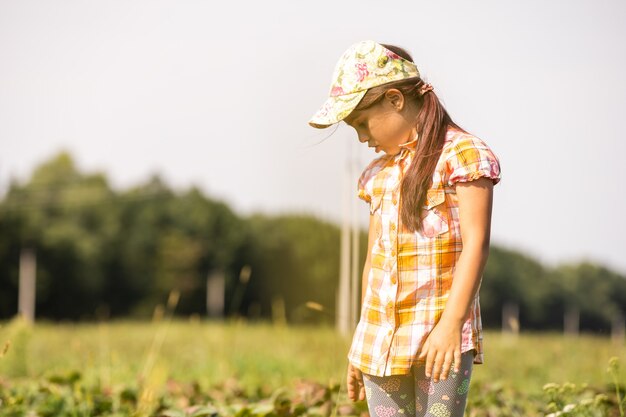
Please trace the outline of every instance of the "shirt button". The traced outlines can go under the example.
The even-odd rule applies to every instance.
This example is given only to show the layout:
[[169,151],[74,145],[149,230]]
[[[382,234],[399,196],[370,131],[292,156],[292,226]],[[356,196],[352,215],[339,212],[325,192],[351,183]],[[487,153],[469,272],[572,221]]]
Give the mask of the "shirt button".
[[397,205],[398,201],[397,197],[394,195],[392,198],[392,203],[395,205]]
[[396,226],[395,223],[391,223],[390,225],[390,229],[391,231],[395,231],[396,230]]
[[395,249],[392,249],[390,254],[391,254],[392,257],[395,257],[396,255],[396,253]]
[[391,278],[391,282],[392,284],[396,284],[396,280],[395,276],[392,276]]
[[389,334],[391,336],[393,332],[394,331],[390,329],[388,332],[388,336]]

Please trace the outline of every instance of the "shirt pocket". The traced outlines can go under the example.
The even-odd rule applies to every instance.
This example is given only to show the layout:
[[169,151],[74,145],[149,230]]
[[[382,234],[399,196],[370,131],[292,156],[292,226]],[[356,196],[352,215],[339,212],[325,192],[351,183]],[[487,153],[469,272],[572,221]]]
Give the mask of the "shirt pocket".
[[380,207],[381,205],[384,193],[382,192],[374,192],[371,198],[370,205],[370,214],[374,214]]
[[445,191],[443,186],[427,189],[427,196],[421,218],[422,218],[422,229],[421,234],[427,238],[431,238],[447,232],[449,229],[448,221],[446,213],[445,198]]

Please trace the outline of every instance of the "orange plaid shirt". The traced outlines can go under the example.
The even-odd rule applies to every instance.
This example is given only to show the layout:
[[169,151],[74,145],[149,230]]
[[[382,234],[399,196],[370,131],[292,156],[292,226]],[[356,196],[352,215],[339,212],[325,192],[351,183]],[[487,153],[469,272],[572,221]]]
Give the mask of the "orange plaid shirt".
[[[428,189],[422,223],[423,231],[414,233],[398,227],[399,217],[400,180],[411,163],[417,139],[401,145],[401,151],[396,155],[385,155],[374,160],[365,168],[358,181],[358,196],[370,204],[370,213],[379,217],[379,228],[371,253],[371,266],[359,322],[355,330],[348,356],[350,362],[364,373],[378,376],[408,374],[429,333],[438,322],[445,307],[453,279],[456,263],[462,251],[458,202],[454,183],[461,181],[471,181],[484,176],[492,179],[495,185],[500,181],[500,166],[498,158],[481,139],[453,128],[448,128],[444,146],[432,179],[432,187]],[[483,364],[482,327],[478,291],[470,306],[469,314],[462,327],[461,353],[475,349],[474,363]]]

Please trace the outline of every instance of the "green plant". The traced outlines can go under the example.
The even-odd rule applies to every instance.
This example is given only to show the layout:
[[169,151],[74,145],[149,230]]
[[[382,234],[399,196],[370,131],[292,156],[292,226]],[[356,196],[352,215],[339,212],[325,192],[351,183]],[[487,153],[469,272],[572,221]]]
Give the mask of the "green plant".
[[625,390],[621,386],[618,381],[619,369],[619,357],[611,357],[609,361],[609,366],[607,369],[607,371],[611,376],[615,389],[616,396],[619,412],[621,417],[625,417],[624,407],[624,403],[626,403],[626,398],[622,399],[621,391]]
[[[18,315],[11,320],[5,330],[7,339],[0,353],[0,358],[4,359],[0,366],[0,373],[12,377],[23,377],[28,375],[28,350],[29,344],[32,334],[32,324],[20,315]],[[12,349],[9,351],[9,346]]]
[[609,361],[609,366],[606,370],[611,376],[615,391],[615,401],[608,395],[610,391],[602,392],[589,386],[585,383],[577,385],[570,382],[566,382],[562,384],[548,383],[543,386],[543,390],[549,401],[547,407],[547,417],[572,416],[597,417],[613,416],[612,411],[616,405],[621,417],[624,417],[624,400],[621,393],[623,389],[618,382],[619,368],[619,359],[613,356]]

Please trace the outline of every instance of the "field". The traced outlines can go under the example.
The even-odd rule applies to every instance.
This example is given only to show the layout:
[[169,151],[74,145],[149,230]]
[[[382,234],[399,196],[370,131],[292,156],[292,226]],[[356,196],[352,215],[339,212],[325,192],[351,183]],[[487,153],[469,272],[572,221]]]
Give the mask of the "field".
[[[32,326],[18,320],[1,324],[0,331],[0,346],[6,346],[6,352],[0,359],[0,416],[9,415],[169,415],[173,416],[196,415],[279,416],[343,414],[362,415],[368,408],[362,403],[353,404],[346,397],[345,376],[350,338],[342,338],[330,327],[284,326],[239,320],[220,322],[195,319],[191,320],[158,320],[151,322],[110,322],[83,324],[39,322]],[[626,349],[601,336],[581,335],[576,338],[565,338],[560,334],[538,334],[522,333],[517,339],[488,330],[484,335],[485,364],[475,366],[471,382],[467,414],[475,416],[490,415],[540,415],[575,408],[579,414],[570,412],[562,415],[621,416],[617,401],[616,384],[621,386],[620,399],[624,396],[626,376]],[[612,357],[612,373],[607,370]]]

